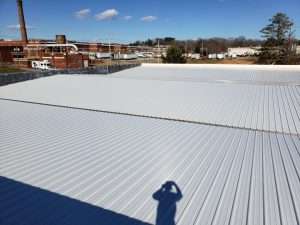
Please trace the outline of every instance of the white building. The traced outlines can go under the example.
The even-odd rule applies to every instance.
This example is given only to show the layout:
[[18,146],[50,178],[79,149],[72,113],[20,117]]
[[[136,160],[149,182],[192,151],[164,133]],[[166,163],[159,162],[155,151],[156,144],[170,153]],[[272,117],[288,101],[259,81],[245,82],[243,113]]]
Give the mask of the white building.
[[259,54],[259,47],[237,47],[233,48],[228,48],[228,55],[229,57],[246,56],[253,56]]
[[300,45],[296,47],[296,54],[300,54]]

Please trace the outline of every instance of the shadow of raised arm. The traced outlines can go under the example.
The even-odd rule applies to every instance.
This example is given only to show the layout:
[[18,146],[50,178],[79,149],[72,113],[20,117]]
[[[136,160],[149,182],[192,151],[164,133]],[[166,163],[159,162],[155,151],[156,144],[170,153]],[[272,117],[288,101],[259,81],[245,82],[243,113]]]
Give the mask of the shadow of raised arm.
[[[153,199],[158,201],[157,213],[156,218],[156,225],[175,225],[176,205],[177,202],[180,201],[183,196],[181,191],[177,184],[173,181],[167,181],[166,183],[162,185],[160,189],[158,190],[152,195]],[[172,190],[175,189],[174,191]]]

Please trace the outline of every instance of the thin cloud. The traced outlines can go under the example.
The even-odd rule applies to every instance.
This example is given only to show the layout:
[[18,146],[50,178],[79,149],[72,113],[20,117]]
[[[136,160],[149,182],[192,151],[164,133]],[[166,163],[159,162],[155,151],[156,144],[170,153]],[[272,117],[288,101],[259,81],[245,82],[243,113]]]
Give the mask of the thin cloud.
[[[19,24],[15,24],[13,25],[9,25],[8,24],[7,29],[12,30],[16,30],[20,29],[20,25]],[[26,29],[35,29],[35,27],[28,25],[27,24]]]
[[108,9],[104,11],[95,15],[96,20],[111,20],[118,16],[119,12],[115,9]]
[[131,20],[132,18],[132,16],[124,16],[124,18],[123,16],[124,20]]
[[157,17],[155,16],[144,16],[146,17],[142,17],[141,20],[142,21],[147,22],[151,22],[157,20]]
[[75,17],[79,19],[83,19],[87,17],[91,12],[92,11],[88,8],[84,9],[82,9],[76,12],[75,13]]

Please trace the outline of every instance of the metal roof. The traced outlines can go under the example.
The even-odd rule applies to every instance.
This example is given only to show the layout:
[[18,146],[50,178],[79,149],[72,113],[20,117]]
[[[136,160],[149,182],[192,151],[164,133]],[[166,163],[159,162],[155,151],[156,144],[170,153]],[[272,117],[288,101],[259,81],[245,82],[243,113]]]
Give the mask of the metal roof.
[[76,76],[64,75],[59,75],[5,86],[0,89],[0,98],[9,99],[71,107],[89,109],[143,116],[163,118],[232,127],[245,128],[256,130],[300,134],[300,86],[294,85],[266,85],[194,82],[149,80],[142,80],[80,75]]
[[[157,203],[152,196],[167,180],[175,181],[184,195],[178,203],[175,220],[178,225],[194,224],[269,225],[299,225],[300,209],[300,151],[299,126],[299,88],[292,84],[220,84],[213,82],[164,81],[147,79],[141,80],[122,78],[87,76],[59,76],[28,81],[0,88],[0,203],[0,224],[57,224],[62,225],[107,224],[154,224],[157,211]],[[192,116],[200,115],[204,122],[198,123],[197,119],[184,123],[184,115]],[[164,115],[176,115],[181,121],[164,119]],[[228,120],[241,122],[222,125],[222,116]],[[121,114],[131,112],[136,115],[146,111],[145,117]],[[210,118],[215,120],[215,125],[207,123]],[[150,118],[153,114],[157,112],[157,118]],[[113,109],[118,113],[104,112]]]
[[[271,224],[298,225],[297,218],[300,214],[300,184],[299,180],[300,166],[300,142],[298,136],[219,127],[156,119],[117,115],[105,113],[15,102],[1,100],[0,124],[1,143],[0,152],[1,175],[22,182],[87,203],[146,222],[154,223],[157,204],[152,198],[152,194],[167,180],[174,180],[182,190],[183,198],[177,205],[176,224]],[[1,204],[1,218],[4,222],[18,220],[21,216],[8,217],[24,210],[21,206],[31,208],[26,204],[27,198],[20,200],[14,190],[8,190]],[[25,225],[35,215],[28,215],[22,219]],[[54,224],[69,224],[59,217]],[[49,213],[44,220],[50,219],[54,214]],[[39,204],[39,197],[30,204]],[[6,184],[0,181],[1,190]],[[65,212],[66,217],[73,211]],[[103,224],[99,221],[93,224]],[[26,201],[21,204],[17,201]]]
[[295,85],[300,85],[300,66],[256,65],[216,65],[186,64],[188,65],[176,64],[172,65],[168,64],[143,64],[141,67],[137,67],[133,69],[119,72],[111,75],[113,77],[117,77],[131,79],[175,81],[198,82],[234,83],[258,84]]

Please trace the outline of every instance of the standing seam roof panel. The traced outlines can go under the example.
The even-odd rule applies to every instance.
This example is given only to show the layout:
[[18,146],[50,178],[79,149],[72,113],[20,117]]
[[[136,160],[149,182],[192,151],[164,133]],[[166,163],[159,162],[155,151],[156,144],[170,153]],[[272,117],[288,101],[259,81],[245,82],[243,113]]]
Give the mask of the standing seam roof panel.
[[[183,198],[177,205],[176,224],[212,224],[217,225],[226,224],[237,225],[244,224],[291,225],[298,224],[300,201],[299,191],[300,187],[299,177],[300,167],[300,143],[299,136],[211,126],[156,119],[143,118],[80,110],[7,101],[0,100],[0,106],[4,109],[0,113],[0,166],[1,176],[41,188],[86,203],[145,222],[154,223],[157,205],[151,195],[167,180],[175,180],[182,190]],[[40,224],[56,223],[61,224],[82,224],[80,220],[74,221],[68,204],[59,206],[54,202],[45,206],[42,201],[43,193],[33,195],[34,189],[21,188],[13,189],[8,188],[11,182],[0,179],[0,191],[6,195],[1,195],[0,219],[12,223],[21,218],[25,224],[33,218]],[[59,211],[44,215],[43,211],[32,214],[33,206],[44,210],[59,207]]]

